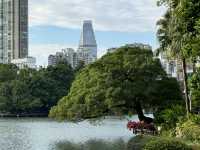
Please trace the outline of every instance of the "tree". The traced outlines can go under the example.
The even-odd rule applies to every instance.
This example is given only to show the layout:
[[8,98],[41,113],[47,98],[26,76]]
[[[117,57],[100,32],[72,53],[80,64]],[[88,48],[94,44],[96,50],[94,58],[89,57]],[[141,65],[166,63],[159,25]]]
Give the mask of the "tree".
[[58,100],[68,93],[69,89],[74,78],[74,72],[70,65],[65,63],[59,63],[55,67],[42,68],[38,70],[26,68],[19,71],[15,66],[9,65],[0,65],[0,112],[6,112],[15,114],[24,113],[43,113],[48,114],[49,109],[56,104]]
[[[161,50],[170,53],[172,57],[175,57],[175,59],[180,60],[182,64],[183,79],[184,83],[185,101],[187,113],[188,115],[190,111],[190,107],[189,92],[187,81],[188,79],[187,70],[187,64],[188,60],[193,62],[195,64],[196,60],[199,55],[199,50],[197,50],[197,48],[199,44],[199,36],[197,30],[198,26],[198,22],[200,18],[200,2],[193,0],[161,0],[157,2],[161,5],[164,4],[166,5],[168,9],[165,16],[159,21],[158,22],[159,28],[157,33],[160,44],[160,46],[159,50]],[[194,67],[194,71],[195,69],[195,65],[193,65]]]
[[40,111],[44,112],[48,112],[50,108],[56,104],[60,98],[61,98],[68,93],[69,89],[74,78],[74,74],[73,70],[70,65],[64,62],[60,62],[55,66],[49,66],[49,67],[45,69],[45,68],[40,69],[37,73],[32,76],[30,81],[29,82],[29,91],[31,96],[37,98],[37,100],[40,100],[42,104],[42,106],[40,109]]
[[81,70],[85,67],[85,62],[83,61],[79,61],[77,66],[76,66],[74,70],[75,72],[79,72]]
[[50,117],[55,117],[59,119],[64,119],[75,120],[100,117],[107,115],[126,115],[136,113],[141,121],[152,122],[152,119],[145,116],[143,112],[143,108],[156,108],[160,105],[173,103],[177,100],[181,99],[181,95],[178,83],[173,79],[167,77],[158,59],[153,58],[153,54],[151,50],[142,49],[140,48],[123,47],[118,49],[115,53],[108,54],[99,60],[83,69],[76,77],[75,81],[73,83],[69,93],[66,97],[64,97],[59,101],[57,106],[53,107],[50,112]]
[[18,69],[15,65],[11,64],[5,65],[7,64],[0,64],[0,83],[5,82],[10,80],[14,80],[15,79],[17,75]]

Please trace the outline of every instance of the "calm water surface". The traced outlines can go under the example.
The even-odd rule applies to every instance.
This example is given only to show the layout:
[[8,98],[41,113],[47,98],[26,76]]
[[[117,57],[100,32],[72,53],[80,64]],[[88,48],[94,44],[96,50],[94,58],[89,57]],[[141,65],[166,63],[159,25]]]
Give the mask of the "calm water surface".
[[[102,139],[111,140],[115,139],[122,138],[126,140],[133,136],[130,131],[126,129],[127,120],[111,119],[107,119],[96,125],[90,123],[86,121],[79,123],[73,123],[65,122],[61,123],[51,120],[47,118],[27,118],[25,119],[0,119],[0,150],[54,150],[55,143],[62,141],[67,141],[65,140],[76,142],[83,142],[90,139]],[[137,120],[137,116],[132,119]]]

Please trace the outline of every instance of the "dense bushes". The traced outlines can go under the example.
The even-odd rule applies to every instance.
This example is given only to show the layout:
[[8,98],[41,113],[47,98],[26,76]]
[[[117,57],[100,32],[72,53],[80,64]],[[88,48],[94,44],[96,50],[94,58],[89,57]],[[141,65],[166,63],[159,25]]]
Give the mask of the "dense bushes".
[[137,136],[132,138],[128,141],[127,146],[127,150],[142,150],[148,142],[152,140],[157,139],[157,137],[152,136],[147,136],[139,135]]
[[176,125],[179,121],[180,120],[184,118],[186,113],[185,114],[185,110],[183,106],[181,105],[173,105],[175,106],[171,106],[160,111],[158,111],[154,114],[155,118],[155,122],[159,125],[161,125],[164,130],[168,130],[176,127]]
[[144,150],[192,150],[192,148],[191,148],[185,144],[179,141],[177,141],[173,139],[161,139],[163,138],[159,139],[153,140],[149,142],[145,145]]
[[68,142],[63,142],[57,143],[55,149],[58,150],[191,150],[191,148],[185,144],[173,138],[171,139],[161,137],[151,136],[142,135],[134,137],[127,142],[129,143],[127,143],[120,139],[118,140],[107,142],[109,141],[99,140],[95,139],[87,141],[84,143],[75,143],[67,141]]
[[90,140],[84,143],[79,143],[65,142],[57,143],[56,146],[56,150],[191,150],[191,148],[184,144],[180,142],[173,139],[171,140],[158,137],[150,136],[144,136],[140,135],[142,136],[137,136],[131,139],[127,144],[122,140],[117,140],[112,142],[108,142],[101,140]]
[[114,141],[112,142],[108,142],[101,140],[90,140],[86,142],[83,145],[82,143],[78,144],[70,142],[65,142],[57,143],[56,146],[56,150],[125,150],[126,145],[124,141],[119,139],[119,140]]
[[181,123],[180,122],[176,128],[176,136],[191,142],[196,143],[200,143],[200,124],[198,124],[191,120],[188,120],[188,121]]

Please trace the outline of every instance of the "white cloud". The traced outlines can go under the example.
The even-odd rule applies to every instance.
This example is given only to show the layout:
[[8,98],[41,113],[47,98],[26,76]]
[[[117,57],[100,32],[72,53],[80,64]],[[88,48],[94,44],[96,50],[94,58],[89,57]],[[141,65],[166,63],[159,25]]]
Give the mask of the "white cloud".
[[30,0],[30,25],[33,26],[50,25],[68,28],[81,28],[81,22],[86,19],[90,19],[94,21],[94,25],[96,30],[112,31],[132,32],[136,32],[155,31],[155,23],[158,18],[163,14],[164,8],[160,7],[160,8],[156,6],[156,0]]

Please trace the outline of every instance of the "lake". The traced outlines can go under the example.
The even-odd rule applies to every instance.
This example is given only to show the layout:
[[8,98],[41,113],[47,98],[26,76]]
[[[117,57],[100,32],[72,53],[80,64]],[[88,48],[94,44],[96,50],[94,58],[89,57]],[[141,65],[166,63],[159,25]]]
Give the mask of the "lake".
[[[127,121],[126,119],[121,120],[119,119],[106,119],[101,122],[97,123],[92,123],[92,124],[87,121],[85,121],[78,123],[64,122],[60,123],[47,118],[32,118],[6,119],[2,118],[0,121],[0,150],[54,150],[55,143],[63,141],[82,142],[86,141],[90,139],[101,139],[112,140],[120,138],[127,140],[134,135],[129,131],[128,131],[126,127]],[[131,119],[137,120],[136,115]]]

